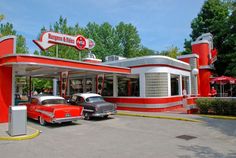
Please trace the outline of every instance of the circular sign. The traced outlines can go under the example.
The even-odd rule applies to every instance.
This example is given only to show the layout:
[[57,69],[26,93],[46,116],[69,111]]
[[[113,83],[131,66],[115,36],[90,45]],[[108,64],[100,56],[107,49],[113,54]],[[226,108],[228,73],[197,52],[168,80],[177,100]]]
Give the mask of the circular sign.
[[86,39],[82,36],[78,36],[76,40],[76,45],[77,49],[81,50],[85,49],[86,45]]
[[90,39],[88,39],[89,43],[89,47],[88,45],[89,49],[91,49],[95,47],[95,43],[94,40]]

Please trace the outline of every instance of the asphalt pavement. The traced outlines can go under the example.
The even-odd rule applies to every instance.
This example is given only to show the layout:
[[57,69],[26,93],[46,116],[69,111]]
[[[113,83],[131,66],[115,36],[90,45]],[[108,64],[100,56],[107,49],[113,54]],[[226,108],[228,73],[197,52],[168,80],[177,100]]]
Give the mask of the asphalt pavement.
[[80,120],[76,123],[68,124],[41,126],[36,122],[32,120],[28,121],[28,125],[43,132],[35,139],[20,141],[0,141],[0,151],[1,157],[6,158],[63,158],[133,158],[131,157],[140,158],[196,158],[236,158],[236,120],[223,120],[204,118],[200,118],[205,122],[187,122],[175,120],[169,120],[152,118],[148,118],[124,116],[112,116],[108,119],[95,119],[88,121],[84,120]]

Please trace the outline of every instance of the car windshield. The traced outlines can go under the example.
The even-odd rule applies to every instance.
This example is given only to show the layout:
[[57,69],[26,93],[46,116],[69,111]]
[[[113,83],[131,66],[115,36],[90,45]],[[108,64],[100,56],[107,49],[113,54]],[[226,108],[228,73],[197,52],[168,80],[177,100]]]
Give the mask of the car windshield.
[[91,103],[104,101],[104,99],[100,96],[92,96],[94,97],[90,97],[86,99],[86,102],[90,102]]
[[48,105],[61,104],[66,104],[66,100],[62,99],[46,99],[48,100],[43,100],[42,103],[42,105]]

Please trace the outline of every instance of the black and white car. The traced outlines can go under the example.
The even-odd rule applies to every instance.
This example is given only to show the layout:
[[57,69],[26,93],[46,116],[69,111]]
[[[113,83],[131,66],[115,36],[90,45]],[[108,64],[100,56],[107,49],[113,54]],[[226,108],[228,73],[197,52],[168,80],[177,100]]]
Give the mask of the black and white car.
[[93,93],[77,93],[76,95],[75,93],[69,101],[72,105],[76,105],[84,107],[83,113],[86,120],[88,120],[92,117],[101,117],[106,118],[110,115],[116,114],[116,104],[108,102],[105,101],[101,95]]

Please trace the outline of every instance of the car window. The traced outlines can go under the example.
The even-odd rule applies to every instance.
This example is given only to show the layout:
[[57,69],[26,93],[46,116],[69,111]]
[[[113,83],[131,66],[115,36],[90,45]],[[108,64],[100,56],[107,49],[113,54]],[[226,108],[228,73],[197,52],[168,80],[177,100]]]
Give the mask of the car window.
[[76,94],[75,96],[74,94],[71,99],[71,101],[75,102],[77,98]]
[[38,99],[34,98],[31,98],[31,104],[38,104]]
[[84,102],[84,98],[79,96],[78,96],[76,101],[80,103]]
[[91,103],[104,101],[104,99],[100,96],[94,96],[92,97],[88,97],[86,100],[86,102],[90,102]]
[[43,100],[41,104],[44,105],[48,105],[61,104],[66,104],[66,100],[64,99],[45,99],[47,100]]

